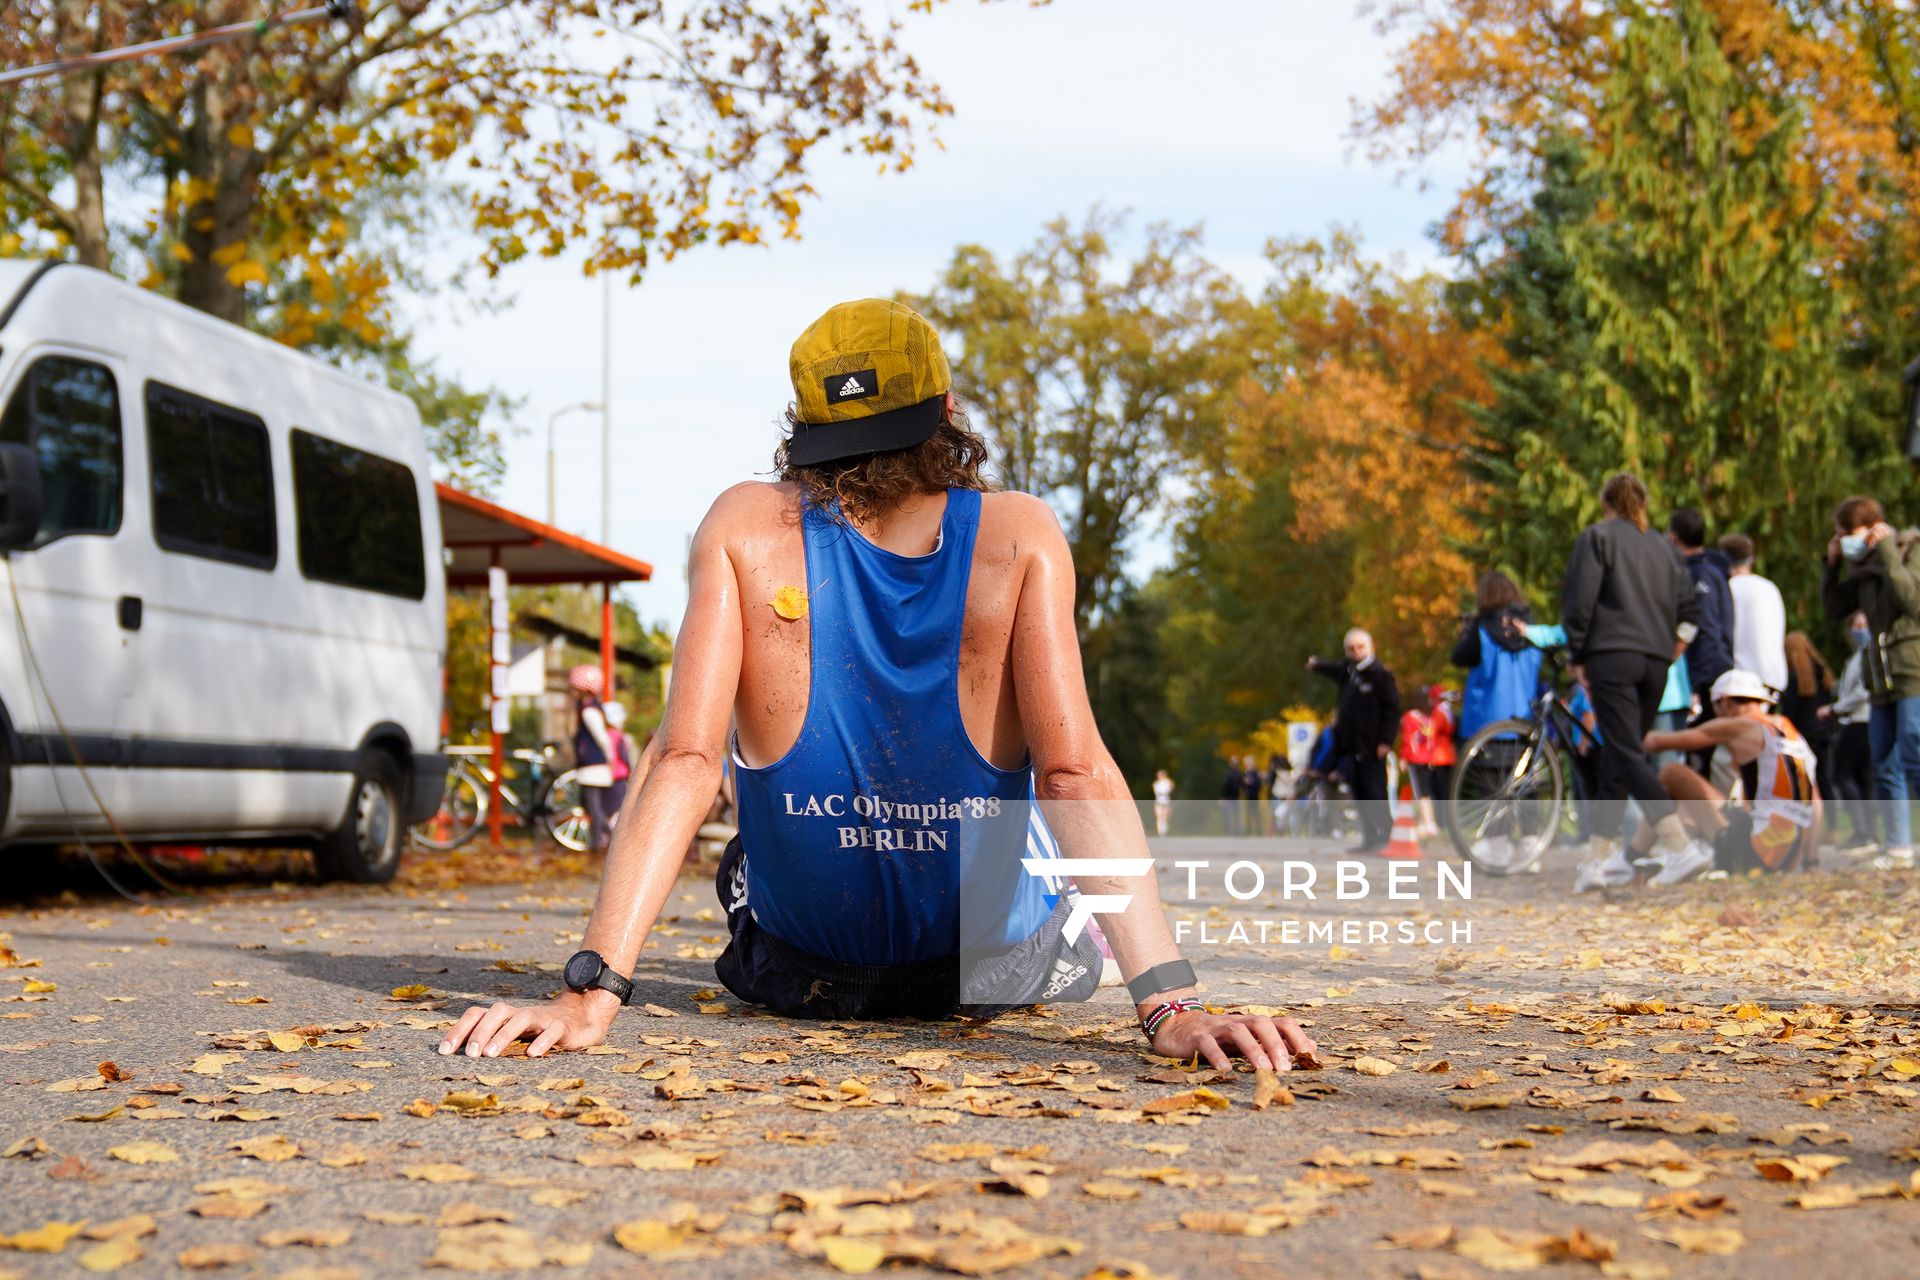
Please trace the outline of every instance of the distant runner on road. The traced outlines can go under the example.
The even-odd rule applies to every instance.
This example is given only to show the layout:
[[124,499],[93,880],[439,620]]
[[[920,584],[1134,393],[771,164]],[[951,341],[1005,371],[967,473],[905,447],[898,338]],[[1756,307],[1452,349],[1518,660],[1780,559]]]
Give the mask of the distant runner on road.
[[[779,482],[739,484],[719,497],[696,535],[668,711],[617,829],[582,949],[566,965],[567,991],[539,1008],[500,1003],[466,1010],[439,1050],[492,1056],[525,1037],[533,1055],[600,1044],[632,991],[631,974],[731,752],[738,776],[740,832],[722,860],[718,885],[732,937],[715,970],[735,995],[796,1018],[949,1017],[964,1005],[962,957],[983,952],[1010,1004],[1090,994],[1101,967],[1089,933],[1068,939],[1066,899],[1049,909],[1041,881],[1022,874],[1029,776],[1067,858],[1148,859],[1137,808],[1095,725],[1081,673],[1070,549],[1050,508],[1029,494],[983,492],[987,447],[959,412],[937,336],[922,317],[899,303],[871,300],[834,306],[793,345],[791,432],[776,453]],[[1082,894],[1129,894],[1130,906],[1101,920],[1153,1051],[1228,1068],[1231,1054],[1282,1071],[1315,1046],[1291,1019],[1209,1013],[1197,1000],[1192,967],[1180,958],[1151,876],[1081,875]],[[960,908],[983,892],[1001,900],[985,917]]]

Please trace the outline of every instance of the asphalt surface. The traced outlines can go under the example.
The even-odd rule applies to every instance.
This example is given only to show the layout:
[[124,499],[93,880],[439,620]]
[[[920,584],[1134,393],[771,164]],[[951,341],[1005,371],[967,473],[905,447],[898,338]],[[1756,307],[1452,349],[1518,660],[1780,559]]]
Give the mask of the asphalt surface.
[[[1123,994],[982,1024],[798,1024],[744,1008],[713,979],[722,926],[709,882],[685,878],[641,964],[635,1002],[601,1053],[474,1060],[436,1055],[441,1028],[473,1000],[544,998],[580,937],[593,883],[548,865],[517,882],[462,886],[468,864],[419,856],[400,886],[368,890],[291,881],[199,884],[191,898],[122,902],[82,869],[23,869],[0,925],[11,953],[0,973],[0,1150],[0,1272],[374,1277],[478,1266],[577,1274],[826,1275],[858,1270],[1036,1276],[1479,1276],[1526,1270],[1635,1276],[1790,1276],[1911,1277],[1920,1273],[1920,1023],[1920,877],[1856,870],[1575,901],[1564,857],[1537,876],[1474,880],[1471,901],[1434,899],[1435,861],[1416,865],[1426,896],[1386,902],[1381,862],[1367,900],[1281,898],[1287,861],[1334,875],[1334,852],[1295,841],[1161,841],[1161,887],[1215,1005],[1292,1012],[1322,1044],[1324,1068],[1287,1077],[1294,1098],[1255,1111],[1253,1076],[1188,1075],[1145,1054]],[[1260,864],[1268,888],[1243,902],[1221,878],[1233,860]],[[1398,941],[1402,927],[1443,930],[1437,943]],[[514,863],[494,860],[472,874],[511,881]],[[1192,902],[1179,861],[1201,861]]]

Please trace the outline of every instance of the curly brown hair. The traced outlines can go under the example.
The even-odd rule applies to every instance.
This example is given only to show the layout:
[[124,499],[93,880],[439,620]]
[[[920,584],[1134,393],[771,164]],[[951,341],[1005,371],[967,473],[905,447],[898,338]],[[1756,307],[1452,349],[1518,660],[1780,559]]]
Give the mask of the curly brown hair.
[[806,504],[862,521],[892,509],[911,496],[960,488],[984,491],[989,488],[983,474],[990,453],[984,439],[973,430],[958,402],[931,436],[917,446],[844,459],[813,466],[799,466],[789,461],[789,445],[799,424],[795,408],[789,405],[784,414],[789,432],[776,449],[774,463],[779,479],[800,484]]

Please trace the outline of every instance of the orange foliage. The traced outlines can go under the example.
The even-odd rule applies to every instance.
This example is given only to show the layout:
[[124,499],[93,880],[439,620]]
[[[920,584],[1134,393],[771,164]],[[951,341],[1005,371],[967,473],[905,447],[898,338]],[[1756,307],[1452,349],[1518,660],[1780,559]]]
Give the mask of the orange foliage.
[[[1608,145],[1590,126],[1617,55],[1621,5],[1578,0],[1369,0],[1382,32],[1408,34],[1396,56],[1392,89],[1355,121],[1377,158],[1420,159],[1449,143],[1466,142],[1476,153],[1476,176],[1463,190],[1443,233],[1447,246],[1465,248],[1488,224],[1502,222],[1525,196],[1531,172],[1525,163],[1551,131],[1564,128],[1594,147]],[[1908,206],[1920,193],[1920,165],[1912,52],[1920,40],[1920,21],[1904,6],[1880,0],[1828,5],[1805,0],[1704,0],[1729,63],[1761,91],[1795,100],[1806,113],[1805,141],[1795,176],[1809,206],[1823,193],[1828,203],[1822,229],[1830,252],[1844,261],[1864,252],[1868,236],[1886,227],[1889,200]],[[1773,122],[1756,118],[1739,122],[1757,135]]]
[[1275,256],[1283,274],[1269,296],[1290,338],[1281,373],[1266,389],[1243,388],[1239,413],[1247,443],[1271,465],[1285,466],[1295,508],[1294,535],[1306,545],[1339,538],[1352,547],[1354,568],[1345,599],[1351,621],[1372,631],[1385,659],[1405,671],[1435,671],[1451,640],[1462,594],[1471,580],[1477,492],[1460,465],[1474,426],[1465,406],[1490,397],[1482,363],[1497,353],[1489,333],[1464,331],[1453,322],[1434,276],[1401,279],[1378,265],[1361,262],[1352,243],[1337,239],[1329,248],[1314,244],[1281,247]]

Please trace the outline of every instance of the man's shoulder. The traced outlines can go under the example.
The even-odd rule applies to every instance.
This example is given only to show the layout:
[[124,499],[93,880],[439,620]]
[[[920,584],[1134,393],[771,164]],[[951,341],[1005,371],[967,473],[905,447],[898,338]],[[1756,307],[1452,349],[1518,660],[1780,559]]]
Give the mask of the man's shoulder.
[[981,499],[983,518],[990,516],[997,522],[1004,522],[1010,527],[1021,527],[1034,530],[1056,530],[1060,528],[1058,517],[1044,500],[1029,493],[1008,490],[983,493]]
[[704,523],[706,527],[721,533],[764,527],[770,520],[795,513],[799,510],[800,486],[791,482],[746,481],[734,485],[723,491],[712,503]]
[[1033,555],[1068,555],[1066,539],[1057,516],[1044,500],[1025,492],[1001,491],[982,493],[979,538],[984,550],[1018,555],[1021,559]]

